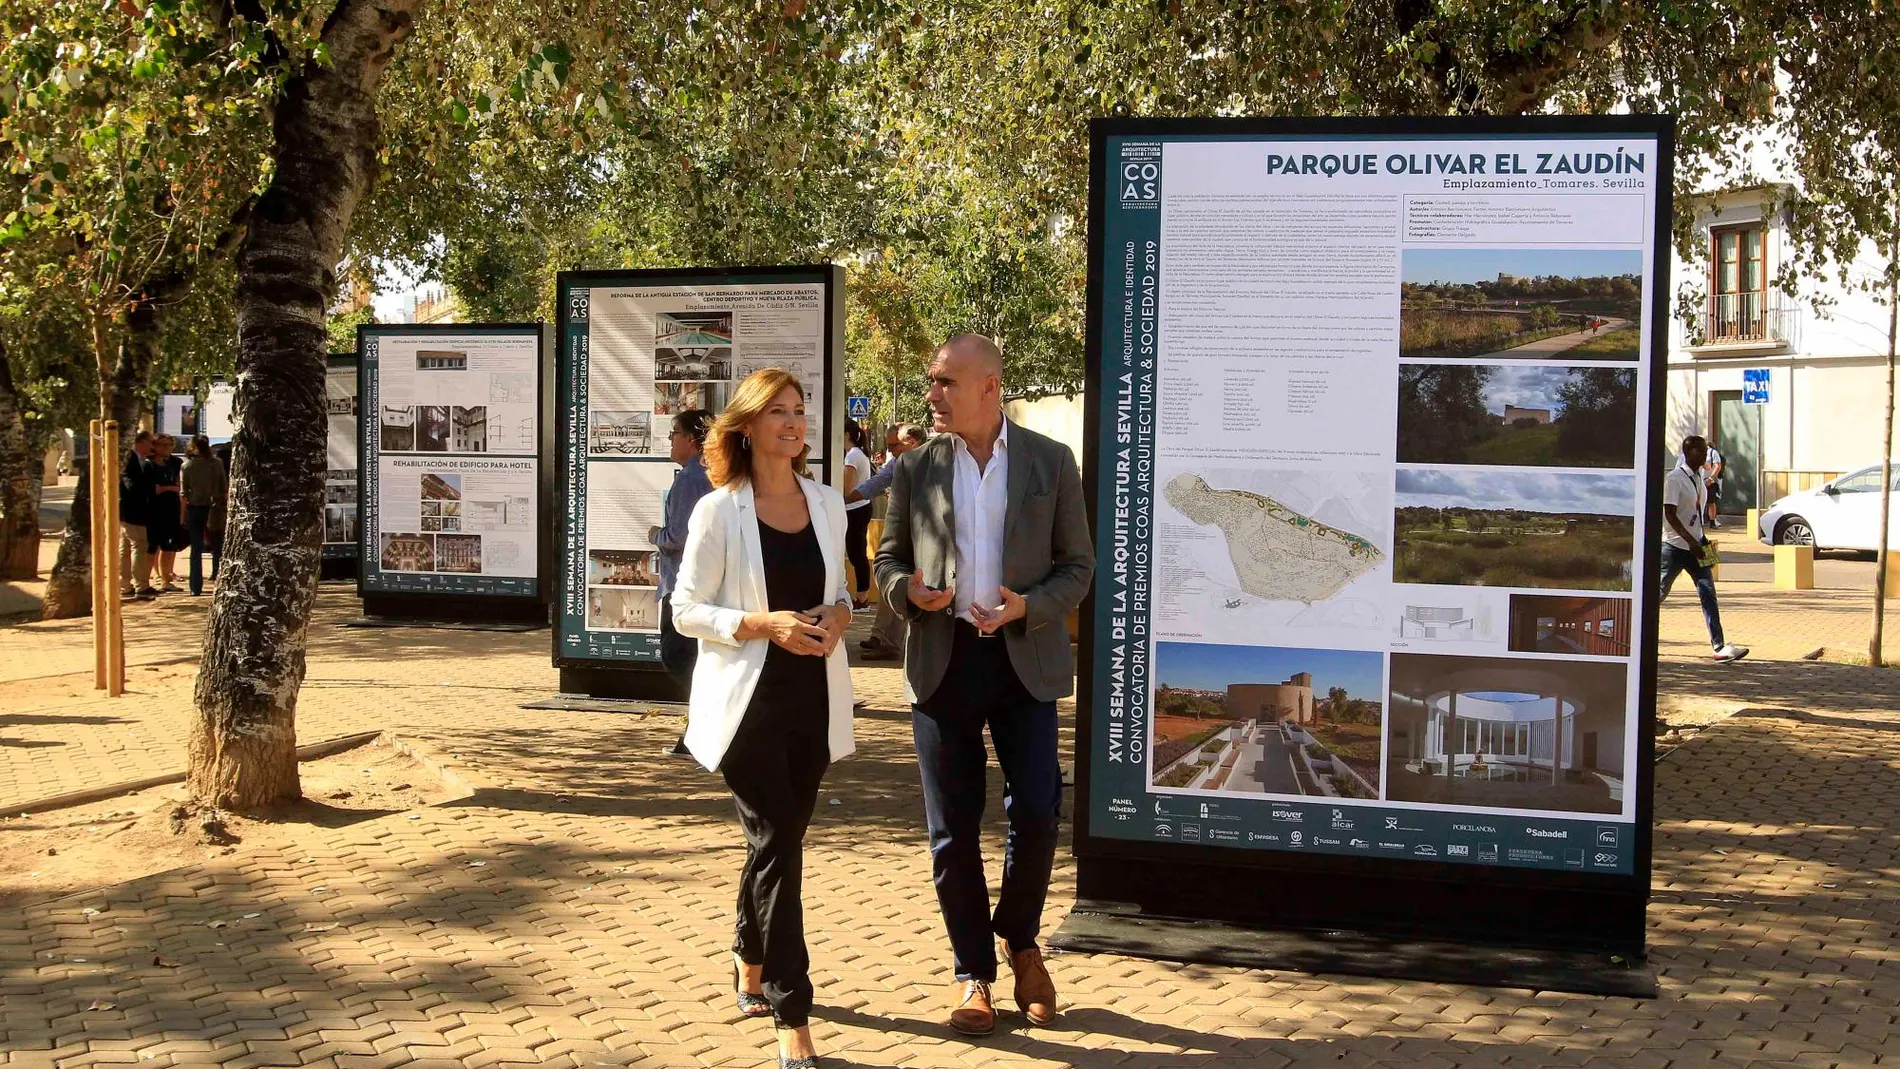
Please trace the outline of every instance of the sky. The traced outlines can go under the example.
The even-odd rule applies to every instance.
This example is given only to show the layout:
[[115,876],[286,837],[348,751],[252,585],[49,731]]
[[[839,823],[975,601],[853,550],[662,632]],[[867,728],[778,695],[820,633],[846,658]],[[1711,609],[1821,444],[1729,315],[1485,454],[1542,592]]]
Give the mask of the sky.
[[1311,672],[1316,696],[1324,696],[1332,686],[1344,687],[1350,697],[1381,701],[1384,690],[1382,655],[1363,651],[1317,650],[1164,641],[1157,644],[1155,677],[1160,684],[1187,689],[1223,690],[1231,683],[1280,683],[1300,671]]
[[[1555,419],[1561,416],[1564,407],[1558,392],[1564,383],[1580,369],[1567,367],[1504,364],[1492,366],[1490,376],[1483,389],[1485,408],[1493,414],[1502,414],[1507,404],[1527,408],[1548,408]],[[1631,374],[1628,385],[1633,389],[1634,379]]]
[[1548,276],[1552,275],[1574,278],[1641,275],[1643,254],[1638,250],[1514,249],[1415,249],[1407,249],[1402,256],[1402,281],[1410,283],[1494,281],[1500,272],[1522,277]]
[[1500,365],[1492,368],[1483,392],[1486,411],[1500,415],[1507,405],[1550,410],[1554,419],[1563,412],[1558,390],[1569,377],[1572,369],[1561,367]]
[[1453,507],[1634,516],[1634,477],[1630,474],[1569,474],[1463,469],[1401,468],[1397,471],[1396,500],[1397,507]]

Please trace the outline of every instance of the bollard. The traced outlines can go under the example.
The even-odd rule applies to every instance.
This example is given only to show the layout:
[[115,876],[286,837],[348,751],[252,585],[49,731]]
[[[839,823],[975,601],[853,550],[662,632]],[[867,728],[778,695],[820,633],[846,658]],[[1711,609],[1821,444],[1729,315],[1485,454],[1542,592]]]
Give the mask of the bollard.
[[1814,551],[1811,545],[1776,545],[1774,549],[1774,585],[1777,589],[1800,590],[1814,589]]
[[[121,573],[121,555],[115,548],[106,554],[108,580],[104,603],[107,626],[107,694],[116,698],[124,693],[126,671],[122,612],[123,602],[119,594],[125,578]],[[102,463],[109,476],[102,483],[107,492],[103,511],[111,529],[116,530],[120,501],[120,486],[117,474],[117,465],[120,455],[120,435],[117,421],[109,420],[104,422]]]
[[1758,508],[1748,508],[1746,512],[1746,529],[1749,539],[1760,539],[1760,518],[1762,510]]
[[89,462],[89,511],[91,535],[90,575],[94,660],[94,689],[106,689],[109,670],[108,646],[109,632],[106,602],[118,596],[118,590],[110,585],[107,558],[117,552],[117,523],[105,514],[106,494],[104,483],[106,477],[116,478],[116,472],[108,476],[101,474],[108,470],[104,449],[104,439],[100,419],[90,421],[88,442]]

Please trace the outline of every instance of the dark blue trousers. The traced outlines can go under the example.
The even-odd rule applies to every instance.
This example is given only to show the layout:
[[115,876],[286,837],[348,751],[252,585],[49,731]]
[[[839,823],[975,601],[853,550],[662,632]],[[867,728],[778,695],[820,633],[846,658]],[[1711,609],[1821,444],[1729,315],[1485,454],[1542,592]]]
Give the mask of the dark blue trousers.
[[202,555],[208,552],[212,559],[212,579],[216,580],[217,568],[220,554],[218,544],[212,540],[218,537],[216,533],[208,531],[207,526],[212,506],[187,505],[187,524],[189,555],[188,587],[191,595],[201,595],[203,586]]
[[[951,659],[944,680],[928,700],[913,706],[913,731],[922,780],[937,896],[952,945],[956,979],[994,981],[997,975],[996,936],[1002,936],[1013,952],[1037,945],[1059,830],[1062,785],[1057,753],[1056,703],[1035,700],[1017,678],[1002,635],[983,639],[972,626],[959,621]],[[993,912],[979,843],[986,800],[987,755],[982,735],[986,726],[1004,777],[1004,803],[1008,827],[1000,894]]]
[[1678,576],[1685,571],[1690,575],[1695,587],[1713,648],[1720,650],[1725,641],[1713,578],[1708,568],[1700,563],[1699,555],[1695,551],[1685,550],[1668,543],[1662,543],[1661,597],[1666,598]]
[[689,693],[698,652],[697,640],[685,637],[674,627],[669,597],[661,599],[660,634],[660,651],[662,664],[668,674],[678,682],[684,693]]

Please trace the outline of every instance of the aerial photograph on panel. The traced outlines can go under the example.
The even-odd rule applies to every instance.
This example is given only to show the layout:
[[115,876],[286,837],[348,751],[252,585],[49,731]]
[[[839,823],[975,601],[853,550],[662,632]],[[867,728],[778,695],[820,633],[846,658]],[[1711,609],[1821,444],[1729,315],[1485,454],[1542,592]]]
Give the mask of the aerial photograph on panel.
[[1374,799],[1378,797],[1384,662],[1380,653],[1163,641],[1156,644],[1155,676],[1158,682],[1153,704],[1151,784],[1158,789],[1201,790],[1246,795],[1314,796]]
[[1396,480],[1394,581],[1401,583],[1630,591],[1636,485],[1633,474],[1530,472],[1461,468],[1437,469],[1399,469]]
[[1641,250],[1511,249],[1410,249],[1402,254],[1400,357],[1430,359],[1454,358],[1613,361],[1636,361],[1641,340],[1642,260]]
[[1461,363],[1405,364],[1400,366],[1397,459],[1402,463],[1465,464],[1627,469],[1633,467],[1636,436],[1636,384],[1634,368]]

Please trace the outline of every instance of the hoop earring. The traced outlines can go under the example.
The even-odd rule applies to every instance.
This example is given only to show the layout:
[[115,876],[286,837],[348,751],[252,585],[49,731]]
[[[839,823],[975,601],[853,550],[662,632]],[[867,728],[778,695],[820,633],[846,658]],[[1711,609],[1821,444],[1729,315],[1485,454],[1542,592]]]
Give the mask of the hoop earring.
[[751,444],[749,435],[742,436],[742,448],[748,450],[750,449]]

